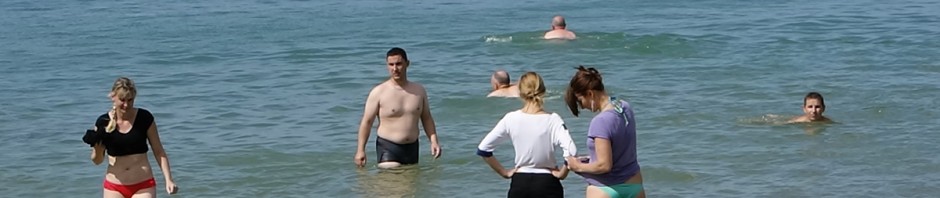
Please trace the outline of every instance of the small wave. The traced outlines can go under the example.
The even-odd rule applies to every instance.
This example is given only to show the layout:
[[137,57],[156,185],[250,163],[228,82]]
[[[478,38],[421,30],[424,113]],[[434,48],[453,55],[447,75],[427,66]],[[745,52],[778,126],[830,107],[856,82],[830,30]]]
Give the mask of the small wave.
[[543,41],[542,36],[542,32],[531,31],[533,32],[517,32],[505,34],[487,35],[481,38],[487,43],[505,43],[528,44],[539,43]]
[[738,123],[746,124],[769,125],[782,125],[788,123],[790,117],[781,115],[771,114],[767,114],[759,117],[755,117],[743,118],[738,119]]
[[672,57],[695,57],[713,46],[719,46],[735,38],[729,36],[712,34],[703,36],[691,35],[667,34],[632,35],[626,32],[579,32],[576,40],[546,40],[541,37],[545,32],[537,31],[527,31],[483,36],[481,40],[491,44],[500,43],[510,43],[512,47],[519,47],[528,50],[556,50],[560,47],[599,50],[607,50],[619,53],[625,50],[629,53],[641,55],[660,55]]
[[553,89],[549,89],[548,91],[547,89],[545,96],[545,100],[550,100],[563,99],[566,90],[562,89],[557,90]]
[[511,36],[485,36],[484,38],[485,42],[490,43],[505,43],[512,42],[513,37]]
[[688,182],[693,181],[700,177],[699,175],[694,172],[681,170],[677,170],[666,167],[662,167],[648,166],[643,168],[644,175],[649,174],[650,177],[657,178],[658,180],[674,182]]

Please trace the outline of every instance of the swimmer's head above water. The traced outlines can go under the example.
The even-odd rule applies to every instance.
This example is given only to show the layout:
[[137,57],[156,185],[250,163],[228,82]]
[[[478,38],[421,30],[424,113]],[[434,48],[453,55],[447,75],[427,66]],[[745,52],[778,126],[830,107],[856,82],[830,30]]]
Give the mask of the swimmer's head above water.
[[559,15],[557,15],[553,17],[552,22],[552,30],[561,29],[566,29],[566,23],[564,17]]
[[492,90],[496,90],[502,88],[510,87],[511,86],[510,81],[510,77],[508,73],[504,70],[498,70],[491,75],[491,80]]
[[803,110],[805,115],[812,120],[818,120],[824,118],[822,114],[825,110],[825,106],[824,99],[820,93],[814,92],[809,92],[804,98]]
[[812,122],[823,121],[825,122],[832,121],[823,115],[826,109],[826,107],[823,96],[817,92],[809,92],[804,98],[804,102],[802,106],[802,109],[804,113],[803,115],[796,117],[790,120],[791,123],[798,122]]
[[490,79],[491,85],[491,92],[486,97],[503,97],[510,98],[519,97],[519,91],[518,84],[512,84],[510,81],[510,76],[506,71],[502,70],[498,70],[492,74]]
[[551,30],[547,31],[543,37],[545,39],[552,39],[571,40],[576,39],[575,33],[567,29],[567,25],[564,17],[560,15],[557,15],[552,18],[551,26]]

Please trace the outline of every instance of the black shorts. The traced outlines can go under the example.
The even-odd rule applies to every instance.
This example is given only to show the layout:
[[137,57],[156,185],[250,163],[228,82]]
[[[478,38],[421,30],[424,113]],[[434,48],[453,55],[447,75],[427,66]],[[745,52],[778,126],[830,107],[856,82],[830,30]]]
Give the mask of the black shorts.
[[510,188],[508,194],[508,198],[564,198],[564,191],[559,179],[551,174],[545,173],[514,173],[511,179]]
[[376,143],[376,151],[378,162],[397,162],[401,164],[414,164],[418,163],[419,149],[419,145],[417,139],[415,142],[407,144],[398,144],[377,136]]

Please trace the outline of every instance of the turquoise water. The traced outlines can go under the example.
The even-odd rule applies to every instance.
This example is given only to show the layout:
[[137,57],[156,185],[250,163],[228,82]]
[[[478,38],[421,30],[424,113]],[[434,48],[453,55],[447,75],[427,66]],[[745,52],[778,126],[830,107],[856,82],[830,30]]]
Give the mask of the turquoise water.
[[[562,115],[581,149],[590,116],[576,118],[566,111],[560,93],[578,64],[594,66],[604,73],[608,91],[633,103],[637,117],[639,158],[646,182],[647,194],[653,197],[933,197],[940,194],[940,176],[938,100],[940,96],[940,2],[923,0],[897,1],[728,1],[517,1],[290,1],[41,1],[9,0],[0,4],[0,100],[0,194],[11,197],[99,197],[104,167],[90,164],[87,147],[78,139],[95,117],[110,108],[106,94],[116,76],[129,76],[139,84],[138,106],[154,112],[182,197],[503,197],[510,183],[497,177],[474,153],[477,144],[503,114],[521,106],[515,99],[486,99],[489,73],[504,68],[515,78],[524,71],[539,71],[549,88],[547,108]],[[421,164],[406,170],[381,172],[372,167],[358,171],[352,162],[361,107],[370,88],[389,76],[383,67],[385,51],[394,46],[406,48],[412,61],[408,78],[426,85],[445,154],[439,160],[430,159],[427,141],[423,140]],[[768,114],[790,117],[799,114],[804,93],[819,90],[827,98],[827,115],[839,123],[828,125],[776,125]],[[567,43],[538,40],[554,14],[564,14],[581,39]],[[563,182],[568,197],[583,197],[585,183],[574,174]],[[495,152],[504,164],[512,163],[510,144]],[[373,144],[368,144],[369,163],[375,163]],[[156,172],[159,189],[163,189],[162,174]]]

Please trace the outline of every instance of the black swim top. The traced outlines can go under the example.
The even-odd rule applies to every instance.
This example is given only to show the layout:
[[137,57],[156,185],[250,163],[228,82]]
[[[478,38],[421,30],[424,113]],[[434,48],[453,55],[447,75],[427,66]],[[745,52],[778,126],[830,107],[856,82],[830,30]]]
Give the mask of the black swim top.
[[96,128],[100,131],[99,135],[102,143],[105,147],[108,155],[113,156],[123,156],[148,152],[148,139],[147,132],[153,123],[154,121],[153,115],[148,111],[139,107],[136,118],[129,132],[125,133],[121,133],[116,129],[110,133],[104,132],[106,127],[110,121],[109,115],[106,113],[100,116],[96,122]]

